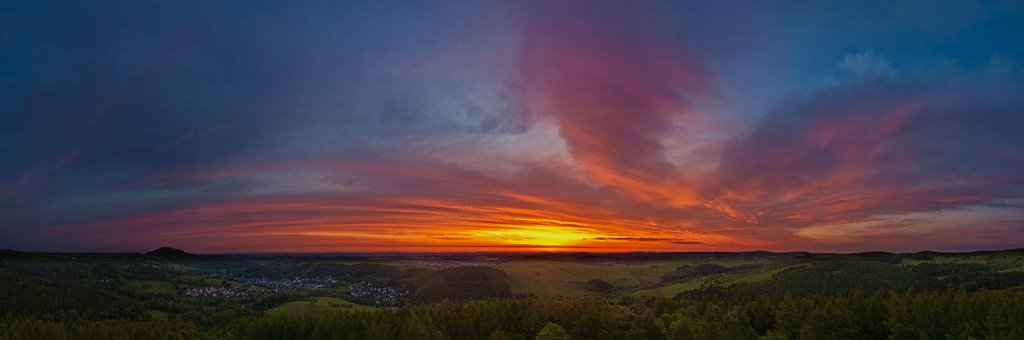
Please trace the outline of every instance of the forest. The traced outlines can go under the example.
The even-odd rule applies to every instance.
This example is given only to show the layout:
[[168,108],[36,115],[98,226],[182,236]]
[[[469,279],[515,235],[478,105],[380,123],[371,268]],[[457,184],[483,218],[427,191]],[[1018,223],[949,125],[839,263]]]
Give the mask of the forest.
[[144,254],[49,254],[2,251],[0,259],[0,335],[5,339],[636,339],[1024,339],[1024,272],[1022,251],[894,254],[888,253],[836,254],[783,253],[519,254],[461,254],[414,256],[304,256],[196,255],[165,249]]

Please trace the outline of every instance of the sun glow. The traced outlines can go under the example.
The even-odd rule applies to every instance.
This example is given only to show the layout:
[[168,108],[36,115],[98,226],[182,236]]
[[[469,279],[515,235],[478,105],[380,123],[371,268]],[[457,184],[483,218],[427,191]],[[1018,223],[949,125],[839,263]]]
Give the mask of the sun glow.
[[566,246],[577,245],[590,238],[600,237],[600,235],[583,229],[560,227],[556,227],[541,225],[530,225],[528,226],[513,226],[496,229],[482,229],[466,231],[463,234],[483,242],[494,242],[511,245],[554,246]]

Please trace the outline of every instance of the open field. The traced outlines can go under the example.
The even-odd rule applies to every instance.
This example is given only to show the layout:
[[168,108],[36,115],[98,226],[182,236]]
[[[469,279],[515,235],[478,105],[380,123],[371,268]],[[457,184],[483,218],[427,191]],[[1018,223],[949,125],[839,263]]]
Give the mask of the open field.
[[[762,252],[740,253],[588,254],[581,253],[517,254],[330,256],[192,256],[181,258],[123,254],[7,254],[0,262],[0,271],[49,279],[71,280],[78,284],[123,290],[135,294],[160,294],[178,299],[206,290],[204,297],[213,298],[222,295],[256,300],[277,294],[292,295],[265,308],[286,307],[282,310],[302,308],[313,310],[335,303],[345,305],[328,297],[359,302],[365,305],[399,305],[404,300],[414,301],[418,291],[426,299],[445,298],[435,294],[448,288],[420,291],[418,286],[431,282],[445,284],[445,280],[429,279],[430,273],[442,273],[453,268],[494,268],[502,277],[488,279],[491,285],[507,286],[511,294],[524,295],[578,297],[593,296],[608,300],[623,297],[672,297],[685,292],[711,287],[738,290],[751,286],[814,290],[805,282],[785,282],[817,274],[829,277],[856,271],[866,275],[848,274],[851,286],[911,288],[916,286],[943,284],[965,285],[972,289],[1008,289],[1020,285],[1013,278],[1024,273],[1024,251],[893,254],[888,253],[842,254],[774,253]],[[363,282],[378,284],[374,291],[353,295],[352,285]],[[610,285],[609,289],[597,290],[587,285],[596,279]],[[887,277],[886,285],[865,281],[873,275]],[[176,308],[158,309],[173,316]],[[319,300],[308,294],[303,292],[321,292]],[[473,282],[453,281],[450,285],[467,285]],[[920,277],[933,277],[927,283]]]
[[372,310],[378,308],[360,305],[341,299],[329,297],[311,297],[306,300],[288,302],[270,309],[266,311],[267,314],[276,315],[303,313],[331,312],[332,311],[357,309],[360,310]]
[[[39,318],[77,321],[114,320],[206,328],[185,338],[225,334],[264,327],[262,322],[302,328],[322,324],[309,318],[329,318],[323,325],[348,322],[363,328],[349,331],[365,335],[394,331],[390,323],[407,323],[428,330],[432,318],[479,318],[480,323],[530,315],[512,312],[526,308],[571,325],[577,319],[558,319],[572,313],[603,313],[600,320],[615,320],[618,315],[647,315],[655,305],[681,308],[710,301],[736,302],[766,301],[774,307],[785,295],[812,309],[822,304],[814,299],[863,298],[878,308],[891,308],[889,294],[901,294],[908,301],[925,292],[940,306],[941,294],[973,294],[979,299],[1014,299],[1024,292],[1024,251],[895,254],[889,253],[831,254],[750,252],[746,253],[639,253],[611,254],[563,253],[519,254],[468,254],[343,256],[321,255],[196,255],[166,248],[155,254],[49,254],[0,251],[0,298],[0,313],[27,319]],[[772,324],[763,322],[740,325],[764,334]],[[517,334],[535,334],[541,325],[531,324]],[[759,304],[739,305],[750,313],[760,313]],[[775,330],[797,337],[801,329],[779,328]],[[669,334],[670,323],[648,332]],[[414,328],[399,330],[398,337],[434,337],[403,333]],[[685,314],[664,314],[665,321]],[[281,320],[307,320],[293,325]],[[576,332],[595,326],[574,326]],[[265,333],[254,333],[247,337],[262,338]],[[649,319],[645,325],[661,322]],[[295,329],[283,328],[288,335]]]
[[144,293],[155,293],[176,294],[177,290],[172,282],[153,280],[129,280],[125,282],[125,288]]

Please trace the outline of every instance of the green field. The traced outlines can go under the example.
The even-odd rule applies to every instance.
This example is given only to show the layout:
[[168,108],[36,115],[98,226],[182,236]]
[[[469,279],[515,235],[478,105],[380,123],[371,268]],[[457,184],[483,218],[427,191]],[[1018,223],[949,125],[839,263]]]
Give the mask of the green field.
[[130,280],[125,282],[125,288],[143,293],[156,294],[176,294],[177,290],[174,284],[165,281],[149,280]]
[[[552,318],[582,339],[597,338],[638,326],[617,338],[643,338],[642,334],[654,334],[654,339],[701,338],[686,325],[726,322],[755,333],[737,334],[729,338],[754,338],[770,335],[795,339],[810,331],[792,320],[775,318],[771,313],[800,314],[799,320],[822,321],[822,331],[837,327],[829,321],[854,309],[865,314],[849,324],[875,323],[862,338],[918,338],[886,319],[874,318],[879,311],[889,310],[901,325],[948,315],[949,301],[965,302],[961,310],[978,311],[973,326],[958,330],[936,328],[935,335],[958,334],[965,338],[1022,338],[1003,334],[1001,326],[1022,324],[1009,313],[1024,292],[1024,250],[954,253],[884,253],[834,254],[749,252],[741,253],[644,253],[598,254],[579,253],[395,255],[363,258],[319,256],[207,256],[182,254],[161,257],[147,254],[36,254],[8,251],[0,257],[0,295],[8,299],[0,305],[3,326],[39,338],[81,338],[82,327],[117,326],[127,322],[152,332],[137,337],[151,338],[180,331],[183,338],[309,338],[349,332],[367,338],[374,334],[390,334],[384,338],[450,339],[501,338],[504,331],[528,340]],[[65,337],[39,330],[39,320],[61,320],[72,323]],[[917,311],[920,295],[930,299],[925,310]],[[456,328],[451,320],[478,320]],[[971,298],[992,303],[988,307],[970,303]],[[111,338],[110,333],[89,333],[94,338]],[[950,321],[938,321],[929,327],[949,325]],[[892,303],[894,293],[904,304]],[[790,323],[773,326],[772,319]],[[703,302],[706,308],[690,308]],[[732,307],[747,308],[738,313]]]
[[494,267],[507,273],[514,292],[547,296],[576,296],[599,295],[586,289],[586,282],[592,279],[600,279],[617,288],[613,296],[629,295],[638,296],[663,296],[670,297],[683,291],[699,288],[700,284],[698,278],[677,282],[662,282],[663,275],[675,271],[680,267],[695,266],[702,264],[713,264],[729,268],[747,265],[763,266],[764,269],[743,270],[732,272],[722,276],[722,283],[726,285],[762,281],[779,271],[779,260],[730,256],[681,256],[675,258],[628,262],[600,261],[577,262],[546,259],[522,259],[495,264]]
[[166,320],[170,317],[170,313],[165,312],[156,310],[147,310],[147,311],[152,318],[156,320]]
[[[758,269],[737,271],[718,275],[716,278],[721,285],[728,286],[739,284],[754,283],[764,281],[769,279],[775,274],[787,268],[785,267],[776,268]],[[667,284],[662,284],[656,287],[638,290],[632,293],[633,296],[672,297],[685,291],[697,289],[701,287],[703,277],[697,277],[692,279],[680,282]]]
[[294,301],[286,303],[266,311],[267,314],[274,315],[281,315],[307,313],[327,312],[341,310],[370,310],[377,309],[376,307],[366,306],[357,304],[341,299],[329,297],[312,297],[308,300],[298,301]]
[[591,279],[601,279],[619,288],[633,288],[657,282],[664,273],[675,268],[667,264],[613,265],[584,264],[578,263],[542,260],[519,260],[499,264],[494,267],[509,273],[509,280],[514,292],[547,295],[578,296],[592,294],[585,289],[585,283]]

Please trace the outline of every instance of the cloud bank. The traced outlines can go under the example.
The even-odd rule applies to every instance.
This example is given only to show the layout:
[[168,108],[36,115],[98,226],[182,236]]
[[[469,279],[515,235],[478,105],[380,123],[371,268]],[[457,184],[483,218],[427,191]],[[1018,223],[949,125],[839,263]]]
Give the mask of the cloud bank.
[[[143,250],[167,244],[201,252],[344,252],[561,250],[602,251],[775,250],[862,251],[965,250],[1024,246],[1024,83],[1020,62],[1024,49],[1014,32],[1024,32],[1024,13],[1019,7],[908,2],[896,8],[814,3],[756,9],[717,2],[552,4],[547,2],[412,4],[164,4],[156,7],[129,2],[99,6],[26,4],[0,7],[0,18],[19,18],[1,26],[0,101],[7,103],[0,131],[0,248],[60,251]],[[950,18],[934,6],[955,8],[961,16]],[[857,25],[867,18],[880,18],[880,25]],[[851,24],[822,29],[821,21]]]

